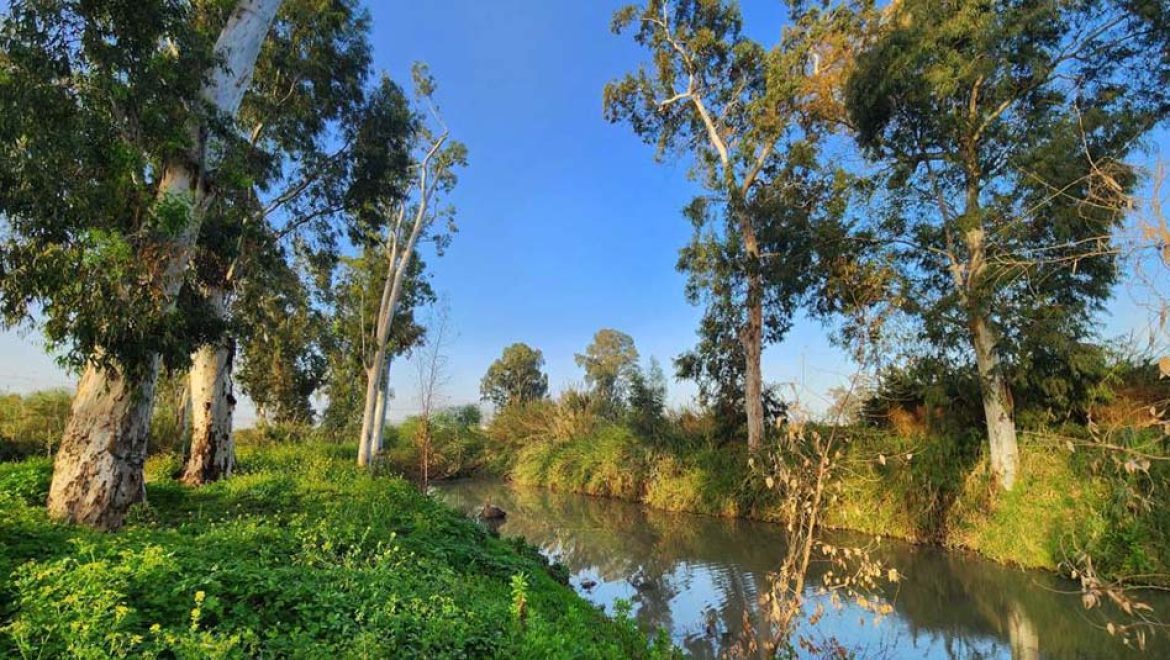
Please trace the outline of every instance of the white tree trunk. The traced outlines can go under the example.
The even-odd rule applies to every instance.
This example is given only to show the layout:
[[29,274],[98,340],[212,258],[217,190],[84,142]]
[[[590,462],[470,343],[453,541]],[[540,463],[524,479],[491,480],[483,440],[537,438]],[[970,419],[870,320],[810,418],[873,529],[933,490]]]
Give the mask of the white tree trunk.
[[418,200],[410,226],[409,236],[403,242],[401,234],[406,215],[406,202],[400,203],[396,217],[391,227],[387,258],[387,277],[384,283],[374,338],[375,358],[367,363],[368,380],[358,458],[359,467],[368,465],[376,445],[380,445],[380,438],[375,438],[375,432],[380,433],[383,420],[375,421],[378,406],[376,399],[383,389],[386,376],[384,367],[388,357],[388,340],[403,281],[421,231],[432,219],[429,214],[429,201],[433,191],[430,180],[432,162],[448,138],[445,131],[434,142],[418,164],[418,178],[416,184],[418,192]]
[[377,398],[384,386],[387,368],[383,368],[387,361],[389,335],[401,290],[401,286],[412,255],[417,238],[424,224],[426,205],[420,204],[410,236],[400,253],[397,240],[388,260],[387,279],[384,286],[374,341],[376,348],[372,367],[367,368],[368,378],[358,463],[361,467],[368,465],[372,452],[381,440],[374,437],[376,432],[380,435],[382,422],[377,419]]
[[73,402],[70,419],[56,457],[48,501],[49,514],[55,519],[84,524],[103,529],[116,529],[121,526],[128,508],[145,497],[143,468],[154,392],[158,374],[157,360],[146,376],[137,382],[130,382],[115,370],[103,370],[92,363],[87,367],[79,383]]
[[[367,386],[364,409],[362,433],[359,442],[358,465],[364,467],[369,466],[373,455],[372,434],[377,407],[377,400],[380,387],[380,367],[374,366],[367,369]],[[381,364],[384,360],[384,349],[376,352],[375,365]]]
[[373,441],[373,447],[372,451],[375,456],[384,449],[384,429],[387,403],[388,401],[388,385],[387,380],[388,376],[384,374],[377,398],[376,410],[374,422]]
[[1017,436],[1007,384],[1000,361],[993,331],[985,319],[976,315],[971,320],[971,332],[981,386],[981,393],[990,448],[990,455],[992,470],[999,485],[1008,492],[1013,488],[1018,470],[1018,455]]
[[[232,433],[232,417],[235,405],[231,375],[234,350],[232,338],[224,336],[219,342],[202,346],[192,355],[192,366],[189,373],[191,398],[193,405],[191,442],[181,481],[189,485],[202,485],[230,476],[234,463],[234,447]],[[221,318],[226,318],[228,301],[226,291],[220,288],[208,288],[207,298],[213,312]]]
[[[139,382],[127,382],[122,368],[100,369],[90,363],[82,379],[55,463],[48,507],[53,518],[109,529],[119,528],[130,505],[145,498],[143,467],[151,412],[160,359],[152,358]],[[204,180],[207,151],[204,125],[189,126],[193,141],[192,152],[165,165],[159,182],[159,203],[177,203],[189,209],[187,224],[166,247],[152,283],[165,305],[172,305],[184,278],[199,231],[208,196]],[[282,0],[240,0],[214,45],[217,65],[209,74],[200,95],[214,108],[227,116],[234,116],[250,83],[260,48]]]

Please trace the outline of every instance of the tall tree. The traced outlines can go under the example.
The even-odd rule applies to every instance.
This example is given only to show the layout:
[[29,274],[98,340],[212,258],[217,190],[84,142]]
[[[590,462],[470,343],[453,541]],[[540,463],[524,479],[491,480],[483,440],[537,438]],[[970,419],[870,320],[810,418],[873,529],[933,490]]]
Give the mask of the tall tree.
[[1123,160],[1165,111],[1165,67],[1148,58],[1150,22],[1123,3],[1100,1],[1070,3],[906,0],[890,6],[872,44],[860,57],[847,87],[847,106],[860,143],[869,157],[888,166],[887,210],[879,227],[902,249],[901,261],[915,292],[906,308],[923,320],[923,332],[934,346],[953,347],[963,338],[974,355],[980,380],[992,468],[1000,486],[1011,490],[1018,473],[1018,452],[1012,400],[1007,381],[1008,364],[1028,338],[1051,332],[1077,339],[1089,330],[1089,315],[1108,296],[1117,272],[1109,239],[1137,177]]
[[[212,192],[221,145],[235,138],[232,121],[252,77],[255,61],[281,0],[241,0],[230,7],[167,2],[123,3],[13,3],[0,31],[5,73],[0,79],[5,151],[0,209],[9,223],[3,258],[5,310],[10,321],[23,316],[30,302],[41,302],[49,338],[64,345],[84,371],[55,464],[48,505],[53,517],[105,528],[118,528],[129,506],[144,497],[143,464],[154,389],[162,360],[185,352],[195,331],[174,309]],[[78,276],[80,271],[95,274],[93,281]]]
[[544,360],[542,352],[523,343],[515,343],[505,348],[500,358],[491,364],[481,382],[480,388],[482,399],[489,401],[499,409],[526,402],[544,399],[548,394],[548,376],[543,372]]
[[595,333],[593,340],[583,354],[576,354],[575,359],[576,363],[585,370],[586,381],[591,387],[595,395],[613,411],[624,405],[633,373],[637,372],[639,356],[634,344],[634,340],[627,334],[613,329],[602,329]]
[[[331,323],[326,354],[328,364],[325,388],[328,403],[322,418],[322,424],[344,436],[358,436],[364,408],[366,369],[364,363],[370,339],[374,335],[385,275],[385,255],[379,248],[370,246],[359,257],[343,258],[340,270],[335,278],[330,303]],[[424,340],[425,330],[415,319],[416,310],[422,305],[433,302],[434,294],[424,274],[426,265],[417,257],[411,261],[396,310],[396,315],[387,344],[386,359],[388,363],[414,349]],[[384,390],[387,399],[391,392]]]
[[[274,24],[273,35],[259,56],[255,87],[242,106],[238,118],[247,136],[229,156],[232,179],[251,183],[219,196],[209,215],[210,226],[197,253],[200,295],[230,330],[216,341],[202,345],[192,356],[191,383],[195,399],[192,442],[183,478],[187,483],[202,484],[230,474],[232,462],[231,419],[234,399],[231,378],[237,335],[269,320],[262,313],[276,310],[248,280],[278,282],[289,259],[312,269],[327,268],[336,258],[339,236],[361,236],[380,225],[376,215],[359,211],[376,195],[398,195],[405,166],[405,140],[411,124],[399,89],[386,81],[365,92],[370,67],[368,16],[353,0],[286,0]],[[236,309],[239,288],[249,286],[253,305]],[[274,279],[258,271],[275,267]],[[314,313],[304,308],[299,313],[303,320]]]
[[616,12],[613,27],[617,33],[633,25],[634,40],[650,52],[651,64],[605,87],[606,118],[628,122],[638,136],[657,146],[659,159],[674,151],[689,157],[707,193],[686,212],[696,227],[695,240],[681,255],[679,266],[689,274],[688,296],[707,303],[707,314],[729,311],[726,321],[741,346],[748,445],[759,449],[764,433],[764,399],[761,363],[763,344],[781,340],[807,286],[800,262],[808,257],[802,223],[817,207],[814,197],[802,188],[815,159],[825,108],[834,106],[826,93],[841,68],[836,61],[846,51],[832,47],[837,37],[855,27],[864,12],[850,6],[809,8],[800,2],[792,3],[792,20],[778,44],[768,49],[742,35],[741,13],[733,2],[701,0],[647,0],[645,7],[630,6]]
[[417,109],[409,184],[404,198],[382,201],[379,210],[387,217],[388,228],[380,246],[385,256],[385,273],[376,322],[364,359],[367,375],[367,386],[361,434],[359,438],[358,465],[367,465],[381,448],[385,417],[389,363],[388,346],[403,288],[420,240],[431,241],[440,255],[455,231],[455,207],[445,204],[445,197],[457,183],[456,169],[466,166],[467,152],[463,144],[452,140],[434,101],[435,83],[424,64],[416,63],[412,69]]

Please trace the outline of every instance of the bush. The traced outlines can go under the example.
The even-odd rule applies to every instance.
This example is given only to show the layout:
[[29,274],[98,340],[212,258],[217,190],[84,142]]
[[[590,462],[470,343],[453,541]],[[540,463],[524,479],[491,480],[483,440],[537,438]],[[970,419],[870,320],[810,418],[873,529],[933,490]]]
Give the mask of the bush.
[[[478,408],[466,406],[440,412],[432,417],[427,428],[430,435],[429,459],[427,467],[428,479],[441,479],[467,476],[479,469],[484,458],[485,437],[479,426]],[[423,449],[423,423],[419,417],[405,419],[399,426],[387,428],[384,435],[385,459],[398,470],[421,480]]]

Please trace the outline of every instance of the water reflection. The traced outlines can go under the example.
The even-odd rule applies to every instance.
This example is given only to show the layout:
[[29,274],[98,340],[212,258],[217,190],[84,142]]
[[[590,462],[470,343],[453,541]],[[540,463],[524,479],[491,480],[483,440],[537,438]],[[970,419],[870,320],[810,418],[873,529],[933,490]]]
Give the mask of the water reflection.
[[[761,630],[757,596],[767,588],[766,573],[778,563],[785,542],[779,525],[663,512],[621,501],[515,487],[496,481],[464,481],[442,485],[443,498],[469,514],[491,501],[509,512],[499,531],[503,536],[522,536],[571,570],[571,583],[589,599],[608,608],[619,598],[631,601],[637,621],[645,630],[668,629],[677,644],[696,657],[713,657],[741,639],[746,623]],[[1089,658],[1162,657],[1170,654],[1165,637],[1155,638],[1144,655],[1123,647],[1090,619],[1071,590],[1076,586],[1046,574],[1011,569],[960,554],[884,541],[875,556],[904,576],[896,593],[883,594],[894,604],[895,614],[877,623],[857,606],[829,612],[814,629],[805,625],[797,632],[815,640],[834,639],[863,657],[983,658]],[[1150,604],[1164,612],[1170,605],[1164,598]],[[838,543],[858,543],[843,534]],[[820,584],[820,575],[812,575],[809,584]]]

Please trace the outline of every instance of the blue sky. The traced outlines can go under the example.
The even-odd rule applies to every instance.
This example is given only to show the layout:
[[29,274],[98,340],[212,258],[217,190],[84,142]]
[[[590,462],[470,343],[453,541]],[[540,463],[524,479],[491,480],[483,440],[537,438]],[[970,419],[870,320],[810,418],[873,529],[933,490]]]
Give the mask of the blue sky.
[[[675,270],[678,249],[688,240],[691,230],[679,211],[697,190],[682,163],[655,163],[652,147],[642,144],[625,125],[610,125],[602,118],[601,95],[605,83],[631,69],[645,57],[630,38],[611,35],[608,20],[622,0],[557,1],[543,0],[370,1],[376,67],[406,83],[411,61],[426,61],[439,84],[438,100],[454,136],[468,145],[470,159],[451,201],[458,207],[459,232],[443,258],[427,257],[436,290],[448,300],[453,341],[449,348],[450,376],[445,399],[452,404],[477,401],[479,379],[506,344],[521,340],[543,351],[554,390],[583,378],[573,359],[598,328],[611,327],[631,334],[643,356],[655,356],[666,366],[675,355],[693,346],[700,310],[687,305],[683,295],[684,278]],[[808,404],[819,408],[816,397],[850,370],[843,355],[826,341],[827,330],[817,322],[801,321],[783,344],[766,350],[763,371],[768,381],[803,383]],[[24,391],[71,382],[44,352],[36,332],[0,334],[0,390]],[[743,7],[749,35],[769,43],[779,36],[784,4],[775,0],[748,0]],[[390,380],[398,395],[390,413],[397,418],[415,408],[414,368],[399,362]],[[1135,325],[1138,317],[1130,304],[1119,304],[1117,315],[1103,319],[1105,335],[1116,335]],[[692,384],[671,382],[671,401],[682,404],[695,394]],[[244,405],[240,421],[247,424],[252,410]]]

